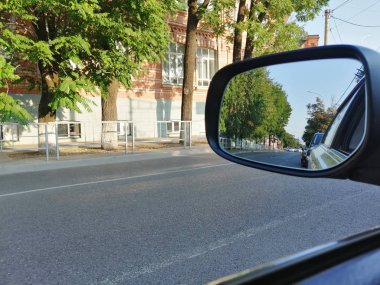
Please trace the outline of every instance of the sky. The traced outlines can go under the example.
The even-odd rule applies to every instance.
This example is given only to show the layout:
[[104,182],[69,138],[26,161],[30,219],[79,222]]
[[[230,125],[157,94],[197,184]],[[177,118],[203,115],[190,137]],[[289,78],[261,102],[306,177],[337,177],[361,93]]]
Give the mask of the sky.
[[316,102],[316,97],[320,97],[324,102],[326,107],[333,106],[339,106],[350,93],[355,86],[356,82],[354,78],[357,71],[362,65],[359,61],[351,59],[328,59],[324,60],[316,60],[274,65],[266,68],[274,82],[279,83],[287,95],[288,101],[292,108],[292,113],[290,117],[289,122],[285,130],[296,137],[301,139],[303,133],[306,125],[307,115],[307,109],[305,105]]
[[[328,45],[343,44],[348,44],[364,46],[375,50],[380,51],[380,0],[331,0],[315,19],[306,23],[299,23],[305,30],[308,34],[312,35],[316,34],[320,36],[319,44],[321,47],[324,43],[324,27],[325,23],[324,10],[328,9],[332,10],[330,21],[330,27],[328,37]],[[334,72],[330,73],[330,77],[322,73],[323,67],[317,72],[319,85],[310,81],[306,74],[302,74],[296,70],[302,66],[291,65],[288,66],[287,72],[280,73],[280,69],[273,68],[272,74],[276,74],[276,80],[282,81],[283,86],[288,95],[289,101],[293,108],[293,112],[288,125],[286,129],[297,138],[302,137],[303,130],[300,131],[306,123],[307,113],[306,104],[314,102],[317,96],[324,98],[325,106],[330,106],[332,101],[339,99],[341,90],[347,77],[346,71],[351,72],[355,64],[351,67],[345,70],[342,66],[346,65],[342,62],[338,65],[329,65]],[[291,78],[293,73],[297,71],[297,77]],[[338,87],[334,80],[341,82]],[[354,24],[349,24],[342,21],[343,20]],[[378,26],[376,27],[363,27],[365,26]],[[299,95],[295,95],[298,91]]]
[[[332,11],[332,16],[330,22],[329,40],[328,44],[350,44],[359,45],[371,48],[375,50],[380,50],[380,0],[330,0],[328,6],[324,8],[318,16],[312,21],[305,23],[300,23],[309,35],[318,34],[320,37],[319,45],[323,45],[324,31],[324,10],[328,8]],[[340,20],[344,20],[352,23],[356,25],[346,23]],[[362,27],[364,26],[378,26],[376,27]],[[355,26],[357,25],[364,25],[362,26]]]

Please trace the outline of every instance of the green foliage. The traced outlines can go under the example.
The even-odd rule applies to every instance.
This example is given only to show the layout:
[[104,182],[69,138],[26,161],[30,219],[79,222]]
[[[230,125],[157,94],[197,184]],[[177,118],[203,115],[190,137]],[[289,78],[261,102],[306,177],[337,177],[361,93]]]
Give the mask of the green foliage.
[[287,100],[287,97],[281,86],[270,79],[268,72],[263,68],[237,75],[231,80],[224,95],[220,121],[220,130],[221,136],[225,136],[234,139],[253,139],[259,141],[270,135],[280,137],[285,133],[284,128],[288,122],[291,112],[291,108]]
[[203,16],[203,25],[204,27],[212,29],[214,34],[218,36],[222,35],[226,37],[232,25],[234,9],[236,1],[234,0],[211,0],[209,7],[205,12]]
[[100,10],[107,15],[88,32],[88,38],[92,47],[93,59],[87,61],[85,69],[94,80],[96,85],[100,86],[104,94],[114,78],[127,87],[130,87],[132,78],[140,69],[141,63],[159,61],[167,49],[168,42],[170,42],[170,37],[169,28],[166,21],[167,12],[167,8],[176,5],[175,1],[165,1],[163,2],[154,0],[142,1],[135,0],[131,1],[112,1],[111,6],[108,0],[99,0]]
[[285,51],[297,49],[300,47],[302,41],[307,35],[305,31],[295,23],[277,23],[269,28],[261,27],[260,35],[261,39],[260,41],[256,41],[255,46],[255,55],[261,55],[268,54]]
[[328,0],[260,0],[252,2],[249,8],[249,17],[247,12],[245,21],[237,26],[233,22],[231,26],[247,31],[249,39],[253,39],[246,44],[253,46],[253,53],[248,57],[296,49],[300,47],[302,41],[305,37],[306,33],[301,26],[294,22],[288,21],[292,14],[297,20],[302,22],[311,20],[320,12],[322,8],[328,4]]
[[292,110],[292,109],[287,99],[286,93],[283,91],[281,86],[277,83],[272,83],[271,97],[273,97],[274,105],[274,111],[272,114],[270,119],[267,124],[267,128],[269,135],[279,137],[277,138],[282,138],[286,133],[284,128],[288,123]]
[[292,0],[292,5],[293,3],[294,10],[296,13],[296,17],[298,21],[306,22],[314,19],[316,15],[320,12],[323,7],[328,5],[329,1],[330,0]]
[[248,31],[253,39],[255,39],[253,43],[255,56],[272,53],[296,49],[300,47],[302,41],[307,34],[296,22],[288,22],[288,19],[293,12],[297,20],[302,21],[311,20],[328,1],[320,0],[269,0],[267,1],[261,1],[261,5],[257,5],[251,13],[257,14],[261,14],[262,18],[258,17],[254,17],[248,21]]
[[298,140],[295,139],[294,136],[286,132],[280,137],[280,138],[282,142],[283,147],[301,147],[301,146]]
[[4,92],[0,92],[0,122],[16,122],[22,124],[26,124],[34,119],[31,116],[28,111],[21,106],[21,102],[18,100],[16,100],[9,96]]
[[15,68],[6,62],[5,58],[4,57],[0,55],[0,88],[8,88],[8,87],[11,82],[19,79],[19,76],[18,76],[14,74],[15,70]]
[[79,103],[86,111],[91,112],[91,106],[95,104],[92,100],[80,95],[80,91],[92,92],[96,88],[90,84],[92,83],[82,79],[78,78],[74,80],[70,77],[65,77],[60,79],[60,82],[54,91],[55,95],[53,99],[50,103],[50,105],[53,110],[57,110],[60,108],[65,108],[77,111],[79,113],[83,112],[82,111],[79,106]]
[[324,132],[326,131],[336,112],[335,108],[331,107],[326,109],[324,104],[321,98],[317,97],[315,103],[307,105],[307,110],[309,117],[307,120],[307,125],[305,126],[305,130],[302,138],[304,142],[308,145],[311,141],[314,134],[318,132]]
[[[0,92],[0,122],[18,122],[22,124],[25,124],[33,119],[27,110],[26,110],[21,106],[21,102],[11,97],[5,92]],[[15,81],[20,77],[14,74],[15,68],[6,62],[5,58],[0,55],[0,88],[8,90],[10,84]]]
[[128,88],[131,84],[131,79],[139,73],[143,62],[154,62],[160,60],[170,40],[170,31],[165,18],[178,7],[178,1],[172,0],[159,1],[155,0],[112,0],[8,0],[0,4],[0,42],[0,50],[5,56],[8,62],[16,62],[21,59],[39,66],[42,82],[42,86],[49,86],[41,91],[51,94],[48,105],[55,111],[59,108],[69,108],[78,111],[81,104],[88,111],[91,104],[89,99],[84,98],[80,95],[87,92],[96,92],[100,90],[103,96],[107,96],[109,83],[116,79]]

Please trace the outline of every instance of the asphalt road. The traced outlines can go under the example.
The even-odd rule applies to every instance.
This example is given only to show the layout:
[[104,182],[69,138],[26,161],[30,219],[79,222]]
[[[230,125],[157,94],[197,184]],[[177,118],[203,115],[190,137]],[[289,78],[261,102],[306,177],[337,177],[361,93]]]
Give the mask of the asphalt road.
[[235,155],[251,160],[276,165],[286,166],[294,168],[302,168],[301,163],[301,153],[299,152],[277,151],[278,152],[264,151],[257,152],[242,152]]
[[0,284],[200,284],[233,273],[378,225],[380,221],[380,188],[352,182],[321,179],[302,179],[263,172],[232,164],[211,154],[142,161],[0,176]]

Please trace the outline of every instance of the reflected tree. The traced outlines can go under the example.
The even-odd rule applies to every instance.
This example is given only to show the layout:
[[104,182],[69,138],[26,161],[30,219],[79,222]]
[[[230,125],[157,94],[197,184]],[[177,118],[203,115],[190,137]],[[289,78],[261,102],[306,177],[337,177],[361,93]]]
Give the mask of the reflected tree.
[[302,138],[306,145],[309,145],[314,134],[318,132],[324,132],[326,131],[336,112],[336,108],[332,107],[326,109],[323,100],[317,96],[315,103],[311,104],[311,103],[307,105],[307,112],[309,117],[307,120],[307,125],[305,126],[305,130]]
[[271,79],[267,70],[262,68],[238,75],[231,80],[224,95],[220,121],[220,135],[232,139],[242,139],[253,140],[262,142],[267,137],[281,137],[285,132],[284,128],[288,121],[291,113],[291,108],[285,92],[280,85]]

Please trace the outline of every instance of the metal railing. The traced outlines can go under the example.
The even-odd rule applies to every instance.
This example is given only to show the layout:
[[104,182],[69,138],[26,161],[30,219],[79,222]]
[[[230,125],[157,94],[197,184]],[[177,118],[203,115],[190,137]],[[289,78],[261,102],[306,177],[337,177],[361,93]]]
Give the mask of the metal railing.
[[170,120],[172,121],[156,121],[157,129],[157,134],[158,138],[177,138],[179,143],[183,143],[185,148],[187,147],[191,148],[191,144],[192,130],[192,121]]
[[[125,153],[129,152],[128,151],[128,136],[131,136],[132,142],[132,152],[136,151],[135,150],[135,126],[133,122],[131,121],[102,121],[101,124],[102,125],[101,132],[101,141],[103,144],[104,135],[113,135],[117,138],[117,142],[119,145],[120,141],[120,136],[121,138],[121,144],[125,146],[124,147]],[[107,127],[111,127],[108,130],[107,129],[106,131]]]
[[136,141],[140,144],[153,144],[157,143],[162,144],[170,143],[183,144],[184,148],[191,147],[192,127],[192,121],[170,120],[158,120],[160,121],[146,122],[141,121],[139,122],[135,122],[136,128]]
[[[112,150],[116,151],[120,149],[121,145],[125,154],[128,154],[129,136],[130,138],[132,152],[135,152],[135,127],[133,122],[124,120],[120,120],[118,121],[102,121],[98,123],[82,121],[78,121],[56,122],[58,127],[64,124],[65,128],[61,128],[61,132],[58,131],[58,135],[57,138],[59,147],[65,148],[66,149],[79,148],[100,149],[103,145],[104,140],[112,140],[113,146]],[[62,130],[65,132],[62,134]],[[59,156],[59,150],[57,156]]]
[[[142,149],[146,148],[144,144],[149,143],[157,143],[161,144],[172,143],[177,143],[182,144],[186,148],[192,148],[193,122],[176,120],[166,121],[142,122],[137,123],[125,120],[117,121],[103,121],[99,122],[83,121],[61,121],[46,123],[31,123],[27,125],[23,125],[16,123],[0,123],[0,151],[5,152],[30,151],[37,152],[44,152],[47,161],[53,156],[58,160],[65,149],[76,148],[83,148],[94,149],[101,148],[105,139],[117,145],[118,150],[122,149],[126,155],[129,151],[134,152],[137,145],[141,144]],[[196,132],[202,135],[204,127]]]
[[[55,132],[53,133],[49,131],[49,123],[30,123],[26,126],[21,125],[17,123],[0,123],[0,151],[3,152],[31,151],[45,151],[46,160],[49,160],[49,135],[55,135]],[[28,143],[28,142],[24,144],[20,143],[21,139],[32,139],[35,143]],[[24,128],[28,128],[28,134],[22,134]],[[16,147],[15,143],[19,143]]]
[[220,137],[219,140],[220,146],[226,150],[251,150],[256,151],[265,150],[269,148],[263,144],[259,143],[257,143],[254,141],[242,139],[233,139],[222,137]]

